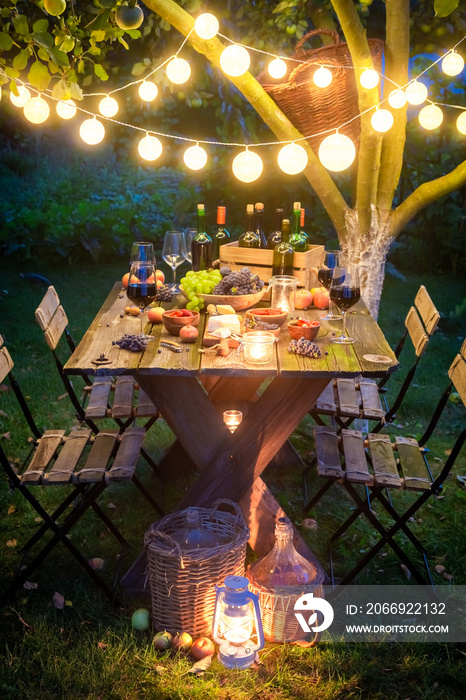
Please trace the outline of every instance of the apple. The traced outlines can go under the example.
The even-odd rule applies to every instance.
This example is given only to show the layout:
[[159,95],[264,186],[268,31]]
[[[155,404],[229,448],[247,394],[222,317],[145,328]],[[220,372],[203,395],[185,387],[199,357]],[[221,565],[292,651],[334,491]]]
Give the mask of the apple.
[[132,628],[139,631],[143,631],[149,629],[149,610],[142,608],[135,610],[132,616],[131,620]]
[[179,335],[181,341],[187,343],[194,343],[198,337],[199,334],[197,328],[191,325],[187,325],[180,328]]
[[325,287],[324,286],[321,286],[317,287],[312,287],[310,291],[313,296],[317,293],[327,291]]
[[172,637],[171,633],[165,630],[160,632],[156,633],[153,639],[153,645],[156,649],[161,650],[165,650],[171,647]]
[[303,289],[298,289],[294,295],[294,304],[295,308],[301,310],[306,309],[311,306],[313,299],[313,295],[310,291]]
[[205,637],[199,637],[193,644],[190,650],[190,654],[195,660],[199,660],[205,657],[214,655],[215,651],[215,646],[213,642],[209,638]]
[[185,632],[181,632],[183,633],[178,633],[172,638],[171,643],[172,647],[176,650],[185,652],[189,651],[192,645],[193,641],[191,635]]
[[147,317],[150,323],[162,323],[162,315],[164,311],[165,310],[161,307],[152,307],[147,310]]
[[165,277],[164,273],[161,270],[157,269],[156,272],[156,279],[161,281],[162,283],[162,285],[165,281]]
[[313,301],[315,307],[319,309],[329,309],[329,291],[325,290],[314,294]]
[[[127,288],[129,281],[130,273],[126,273],[123,277],[122,279],[122,283],[125,289]],[[139,279],[134,275],[132,275],[131,279],[131,283],[133,284],[137,284],[139,283]]]
[[126,5],[121,5],[116,9],[115,18],[116,23],[122,30],[137,29],[141,25],[144,19],[144,14],[141,8],[136,3],[133,8]]
[[162,282],[162,280],[157,278],[156,281],[156,286],[157,290],[158,290],[164,286],[164,282]]

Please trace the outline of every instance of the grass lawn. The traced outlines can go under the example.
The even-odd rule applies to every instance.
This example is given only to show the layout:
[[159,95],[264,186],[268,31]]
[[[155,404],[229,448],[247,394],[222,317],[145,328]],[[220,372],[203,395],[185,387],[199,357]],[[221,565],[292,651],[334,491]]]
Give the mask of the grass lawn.
[[[32,578],[39,588],[19,592],[15,598],[0,605],[0,698],[45,700],[50,698],[135,699],[144,697],[166,699],[276,700],[299,698],[314,700],[429,700],[465,698],[465,645],[388,643],[382,644],[320,644],[314,648],[267,644],[258,669],[245,672],[226,671],[216,659],[202,679],[190,675],[188,658],[154,651],[151,632],[133,632],[130,614],[150,601],[125,598],[123,607],[115,611],[61,546],[56,548]],[[15,361],[15,372],[40,427],[72,427],[76,421],[33,313],[46,288],[20,277],[19,273],[42,273],[54,283],[67,313],[72,336],[79,341],[112,285],[126,270],[126,263],[74,268],[34,265],[32,261],[20,268],[3,258],[0,289],[0,331]],[[419,437],[447,381],[446,371],[464,339],[464,319],[448,318],[456,305],[466,297],[466,284],[463,280],[413,277],[403,283],[387,276],[378,322],[393,345],[402,333],[404,318],[420,284],[424,283],[444,318],[422,362],[409,395],[395,420],[398,431]],[[455,478],[457,474],[466,475],[466,452],[464,448],[439,498],[419,510],[412,527],[429,552],[431,567],[441,563],[455,584],[466,585],[466,491]],[[5,589],[19,561],[17,551],[37,527],[36,515],[18,493],[12,493],[3,477],[0,481],[0,591]],[[143,535],[154,517],[132,484],[107,488],[101,500],[101,508],[111,510],[112,518],[124,531],[134,548],[123,560],[123,572],[141,549]],[[317,530],[301,529],[310,546],[326,567],[326,538],[350,512],[351,503],[338,485],[334,485],[309,515],[317,522]],[[26,456],[29,432],[9,390],[0,392],[0,438],[4,449],[13,462]],[[90,514],[73,531],[72,537],[88,557],[103,557],[110,578],[121,552],[102,524]],[[294,467],[285,472],[270,468],[263,475],[276,497],[297,524],[303,521],[301,475]],[[449,403],[431,447],[430,464],[437,470],[464,423],[464,406]],[[377,536],[368,524],[357,521],[335,553],[336,573],[341,574]],[[407,584],[397,558],[386,548],[358,578],[358,583]],[[291,439],[306,462],[313,457],[312,420],[305,418]],[[147,437],[147,447],[158,459],[172,440],[171,430],[159,420]],[[168,512],[186,488],[186,477],[171,481],[165,488],[165,508]],[[54,609],[51,596],[58,590],[67,602],[63,610]],[[150,478],[149,469],[142,465],[143,481],[157,496],[157,486]],[[401,370],[390,381],[390,394],[394,394],[404,375]],[[403,353],[403,365],[408,367],[413,352],[407,347]],[[437,584],[449,585],[441,575],[434,574]],[[406,537],[399,537],[400,544],[406,546]]]

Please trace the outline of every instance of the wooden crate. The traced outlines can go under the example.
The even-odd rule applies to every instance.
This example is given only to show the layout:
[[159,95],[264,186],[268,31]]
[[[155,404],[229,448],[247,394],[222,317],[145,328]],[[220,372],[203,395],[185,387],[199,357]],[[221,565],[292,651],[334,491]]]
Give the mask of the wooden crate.
[[[255,249],[239,247],[237,241],[220,246],[220,259],[221,263],[229,266],[233,272],[246,266],[250,268],[252,273],[257,274],[264,282],[268,282],[272,276],[273,249]],[[306,253],[294,253],[294,275],[298,280],[298,286],[302,286],[308,289],[318,285],[317,274],[316,270],[323,261],[324,253],[324,245],[310,245]]]

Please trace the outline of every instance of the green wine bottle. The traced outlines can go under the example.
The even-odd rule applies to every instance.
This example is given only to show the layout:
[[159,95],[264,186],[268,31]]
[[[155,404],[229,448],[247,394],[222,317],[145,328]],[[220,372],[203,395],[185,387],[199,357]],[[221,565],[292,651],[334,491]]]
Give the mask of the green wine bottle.
[[255,232],[259,239],[261,248],[267,248],[267,242],[265,234],[263,228],[262,218],[263,218],[264,207],[263,203],[255,203]]
[[293,207],[293,221],[294,219],[293,231],[290,237],[289,242],[293,248],[297,252],[306,252],[308,243],[307,238],[301,230],[301,206],[300,202],[294,202]]
[[281,231],[281,242],[275,246],[273,253],[273,257],[272,276],[281,275],[286,275],[293,276],[293,268],[294,250],[289,241],[290,235],[290,223],[289,219],[283,219]]
[[252,248],[260,248],[260,241],[254,229],[254,205],[248,203],[247,208],[247,220],[246,229],[240,236],[238,242],[239,247]]
[[267,248],[272,249],[281,242],[281,228],[283,217],[284,210],[281,208],[277,208],[275,211],[275,230],[268,236],[267,241]]

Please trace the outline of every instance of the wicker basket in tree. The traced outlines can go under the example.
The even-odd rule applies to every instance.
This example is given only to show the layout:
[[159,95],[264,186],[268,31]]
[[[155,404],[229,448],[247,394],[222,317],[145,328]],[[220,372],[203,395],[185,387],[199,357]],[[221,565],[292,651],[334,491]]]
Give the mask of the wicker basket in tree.
[[[336,128],[349,121],[340,131],[352,139],[357,147],[359,141],[360,120],[355,118],[359,114],[357,89],[352,59],[347,44],[341,41],[337,32],[324,29],[317,29],[309,32],[296,44],[294,58],[304,61],[295,67],[285,81],[274,80],[268,75],[268,71],[263,71],[258,79],[262,86],[293,124],[308,140],[312,148],[316,150],[326,135],[313,136],[329,129]],[[375,70],[381,72],[382,58],[384,42],[378,39],[369,39],[368,41]],[[318,88],[313,81],[313,75],[322,64],[331,69],[333,80],[327,88]],[[334,37],[334,43],[308,50],[303,49],[304,42],[320,33]]]
[[[152,525],[145,534],[144,542],[147,554],[153,623],[156,630],[167,630],[173,633],[185,630],[194,638],[211,633],[215,599],[215,584],[221,584],[227,575],[244,575],[246,548],[249,532],[238,505],[230,500],[220,499],[210,508],[196,508],[200,515],[203,527],[220,538],[224,543],[214,547],[190,550],[183,553],[180,547],[170,535],[184,527],[186,511],[178,511],[168,515]],[[229,512],[220,508],[227,507]]]

